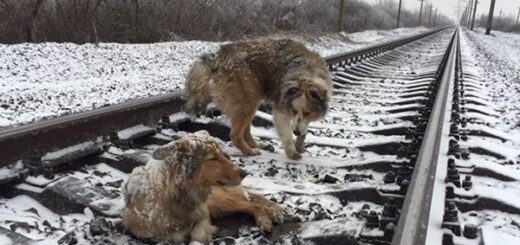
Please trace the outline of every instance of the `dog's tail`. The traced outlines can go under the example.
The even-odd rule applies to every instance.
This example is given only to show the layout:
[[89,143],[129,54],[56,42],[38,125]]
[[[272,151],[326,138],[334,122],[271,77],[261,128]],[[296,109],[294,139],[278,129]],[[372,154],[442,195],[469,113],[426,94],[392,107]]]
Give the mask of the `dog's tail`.
[[206,107],[211,101],[210,89],[209,86],[212,74],[212,64],[213,58],[210,54],[202,57],[200,59],[193,63],[187,75],[185,85],[184,94],[184,98],[186,102],[184,108],[185,111],[192,116],[205,109]]

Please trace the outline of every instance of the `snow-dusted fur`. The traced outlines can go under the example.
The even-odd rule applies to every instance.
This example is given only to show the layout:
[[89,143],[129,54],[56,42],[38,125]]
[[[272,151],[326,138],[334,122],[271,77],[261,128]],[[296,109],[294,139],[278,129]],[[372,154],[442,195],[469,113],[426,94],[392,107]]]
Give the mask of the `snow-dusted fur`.
[[187,135],[176,141],[170,143],[155,150],[152,159],[144,166],[135,168],[123,185],[122,190],[126,205],[122,215],[125,228],[139,238],[150,238],[155,240],[181,242],[188,240],[209,244],[216,229],[211,225],[210,214],[216,217],[240,212],[252,215],[263,230],[270,231],[273,223],[279,223],[283,221],[284,211],[276,204],[259,195],[248,193],[239,185],[246,173],[233,164],[222,151],[214,139],[205,130]]
[[[268,39],[260,41],[240,42],[223,45],[216,53],[204,55],[193,64],[186,78],[185,87],[185,109],[188,113],[193,114],[206,107],[211,101],[215,102],[221,111],[230,118],[231,124],[230,137],[235,145],[246,155],[256,155],[260,154],[259,148],[264,148],[263,144],[257,143],[251,134],[251,123],[259,106],[262,101],[272,104],[274,113],[274,123],[283,145],[287,156],[292,159],[300,159],[309,123],[323,118],[328,110],[328,105],[332,92],[332,81],[327,65],[319,55],[309,50],[302,44],[289,39],[277,40]],[[293,134],[299,137],[295,142]]]
[[[200,131],[196,133],[187,135],[176,141],[157,149],[153,154],[154,159],[149,161],[145,166],[135,168],[123,186],[123,191],[126,207],[122,214],[124,227],[139,238],[150,238],[160,240],[171,240],[178,242],[189,240],[205,243],[211,241],[215,228],[211,225],[209,213],[206,202],[212,185],[237,185],[241,182],[240,169],[228,160],[224,160],[218,145],[206,131]],[[211,172],[215,172],[221,176],[216,176]]]

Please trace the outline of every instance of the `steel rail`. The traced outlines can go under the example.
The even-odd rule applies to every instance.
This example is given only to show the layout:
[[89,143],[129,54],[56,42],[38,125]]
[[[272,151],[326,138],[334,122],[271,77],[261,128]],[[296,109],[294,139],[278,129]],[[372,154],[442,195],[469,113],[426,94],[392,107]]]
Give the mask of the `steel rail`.
[[451,96],[449,92],[455,78],[456,66],[456,60],[459,34],[457,29],[451,40],[447,50],[447,57],[440,81],[438,93],[429,120],[415,165],[410,184],[403,204],[402,211],[392,242],[393,245],[416,245],[425,244],[431,205],[432,201],[432,194],[437,167],[436,165],[441,152],[440,143],[448,128],[445,123],[446,119],[449,119],[449,105],[448,101]]
[[324,58],[332,71],[334,69],[334,65],[349,65],[355,63],[364,59],[369,58],[374,56],[396,48],[431,35],[451,27],[443,27],[435,30],[403,38],[396,40],[390,41],[360,49],[334,55],[328,56]]
[[[167,94],[155,96],[87,111],[36,122],[24,125],[0,129],[0,168],[20,159],[27,159],[32,155],[40,156],[45,153],[94,139],[100,136],[107,135],[112,131],[122,129],[139,124],[156,125],[162,115],[175,113],[181,111],[184,103],[181,91]],[[332,70],[334,65],[347,63],[351,64],[387,51],[434,34],[446,29],[443,28],[407,37],[377,45],[324,58]]]
[[98,138],[99,136],[108,135],[110,131],[118,130],[141,124],[147,124],[152,125],[158,122],[162,115],[167,114],[171,114],[180,111],[183,104],[181,92],[176,92],[109,106],[93,110],[64,116],[6,129],[0,131],[0,167],[5,166],[24,157],[27,158],[32,155],[40,155],[44,153]]

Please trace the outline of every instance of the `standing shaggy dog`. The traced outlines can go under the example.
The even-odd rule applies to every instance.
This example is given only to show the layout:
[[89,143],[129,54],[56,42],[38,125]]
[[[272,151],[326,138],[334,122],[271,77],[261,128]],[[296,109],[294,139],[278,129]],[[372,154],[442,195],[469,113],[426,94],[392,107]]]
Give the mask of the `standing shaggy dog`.
[[144,166],[135,168],[124,184],[122,189],[126,205],[122,215],[124,227],[139,238],[149,238],[162,241],[169,240],[176,242],[182,242],[188,240],[209,243],[216,229],[211,223],[210,216],[217,217],[224,215],[236,213],[245,213],[254,216],[257,223],[264,231],[270,231],[273,224],[282,222],[285,212],[276,204],[259,195],[246,192],[240,185],[241,180],[245,176],[245,172],[236,166],[224,155],[216,142],[205,130],[185,136],[178,140],[155,150],[152,159]]
[[[217,104],[221,111],[231,119],[231,128],[230,137],[236,146],[246,155],[257,155],[261,152],[257,148],[263,148],[262,144],[257,143],[251,134],[251,123],[260,104],[264,100],[272,104],[274,113],[274,124],[280,137],[287,156],[292,159],[300,159],[304,150],[303,145],[308,125],[312,121],[318,120],[326,114],[332,90],[332,84],[328,68],[323,60],[319,55],[308,50],[303,44],[290,40],[269,40],[254,42],[241,42],[224,45],[216,53],[203,56],[193,64],[187,76],[185,88],[186,103],[185,108],[188,113],[194,114],[200,110],[206,108],[207,104],[213,101]],[[297,136],[296,143],[293,138],[293,132]]]

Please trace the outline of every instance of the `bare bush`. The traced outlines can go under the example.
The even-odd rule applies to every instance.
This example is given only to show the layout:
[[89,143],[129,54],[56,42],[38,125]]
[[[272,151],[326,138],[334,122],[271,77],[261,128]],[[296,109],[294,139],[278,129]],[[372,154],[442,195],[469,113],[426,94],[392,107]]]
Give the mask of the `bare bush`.
[[[516,20],[514,16],[495,16],[493,17],[492,26],[492,30],[496,30],[506,32],[515,32],[520,33],[520,23],[516,23]],[[488,15],[482,15],[475,19],[475,26],[478,27],[486,28],[487,27],[488,19]]]
[[[141,43],[185,39],[216,40],[232,40],[282,32],[296,32],[319,33],[336,31],[337,26],[339,0],[167,0],[0,0],[0,42],[5,43],[32,42],[44,42],[48,41],[81,43],[92,42],[122,42]],[[387,29],[395,27],[397,11],[396,0],[379,0],[376,7],[359,0],[347,0],[343,27],[350,32],[372,29]],[[417,21],[417,14],[402,10],[401,26],[415,26]]]

